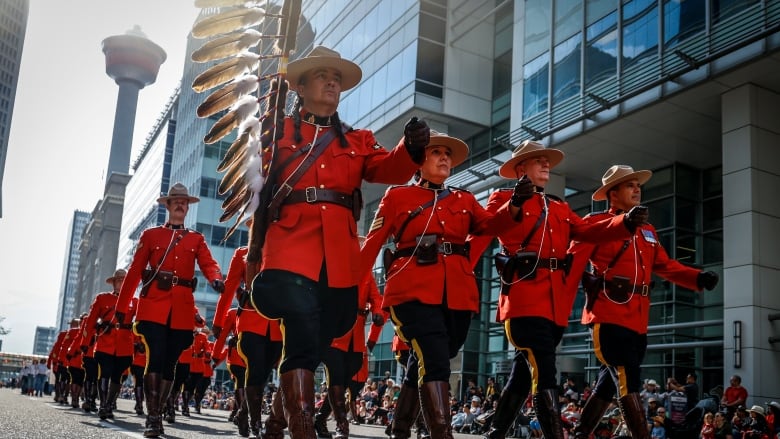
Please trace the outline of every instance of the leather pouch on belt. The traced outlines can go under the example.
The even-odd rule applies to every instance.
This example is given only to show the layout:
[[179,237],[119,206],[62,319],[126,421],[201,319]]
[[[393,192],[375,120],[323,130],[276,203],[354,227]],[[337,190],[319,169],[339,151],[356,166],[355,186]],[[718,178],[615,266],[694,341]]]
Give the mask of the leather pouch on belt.
[[516,270],[518,279],[525,280],[535,279],[536,273],[536,268],[538,257],[535,252],[519,252],[513,257],[516,261]]
[[158,271],[156,278],[157,284],[157,288],[164,291],[167,291],[171,289],[173,285],[173,273],[164,271]]
[[621,276],[614,276],[609,282],[607,290],[609,298],[615,301],[622,302],[628,300],[632,288],[632,284],[629,278]]
[[506,254],[502,253],[498,253],[494,255],[494,263],[498,274],[501,275],[505,269],[510,260],[510,256]]
[[418,265],[428,265],[438,263],[438,256],[437,235],[433,234],[427,234],[425,235],[421,235],[416,238],[417,242],[417,248],[416,252],[417,262]]

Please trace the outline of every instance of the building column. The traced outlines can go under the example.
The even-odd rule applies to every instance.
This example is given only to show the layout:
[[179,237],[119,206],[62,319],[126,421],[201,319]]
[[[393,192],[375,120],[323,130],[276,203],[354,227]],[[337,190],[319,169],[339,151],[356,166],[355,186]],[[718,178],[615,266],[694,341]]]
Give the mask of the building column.
[[[780,368],[780,342],[770,343],[770,338],[776,337],[780,340],[780,319],[771,321],[769,316],[780,312],[780,180],[780,120],[776,114],[780,104],[780,94],[751,84],[745,84],[722,94],[722,140],[724,268],[724,386],[728,386],[728,378],[735,373],[741,376],[743,385],[750,393],[747,405],[762,404],[780,395],[780,384],[774,372]],[[741,360],[737,355],[741,344]],[[741,339],[738,332],[741,327]]]

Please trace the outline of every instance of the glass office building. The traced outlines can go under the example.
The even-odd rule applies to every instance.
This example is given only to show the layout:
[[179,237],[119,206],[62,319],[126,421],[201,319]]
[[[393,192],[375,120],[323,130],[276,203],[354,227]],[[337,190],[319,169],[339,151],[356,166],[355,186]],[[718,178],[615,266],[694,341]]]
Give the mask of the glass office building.
[[[342,94],[339,114],[346,123],[373,130],[380,142],[390,149],[398,142],[405,122],[412,116],[424,117],[433,129],[464,139],[470,145],[470,158],[456,169],[448,184],[471,190],[483,203],[493,190],[514,184],[497,176],[497,170],[521,141],[532,138],[564,151],[566,158],[556,169],[547,191],[564,197],[579,214],[605,208],[589,200],[605,170],[615,163],[655,171],[642,194],[664,246],[673,258],[721,273],[721,283],[713,292],[695,293],[657,279],[652,298],[648,351],[642,377],[663,380],[696,371],[703,390],[725,383],[724,376],[740,373],[754,403],[780,395],[780,387],[767,372],[779,366],[775,346],[780,330],[775,322],[780,301],[773,292],[780,284],[780,207],[772,201],[780,186],[780,132],[775,114],[780,102],[780,0],[518,0],[475,2],[463,0],[305,0],[296,53],[305,55],[314,45],[325,44],[362,67],[364,77],[358,86]],[[215,188],[219,177],[214,170],[229,140],[208,147],[200,141],[212,122],[179,116],[172,169],[172,181],[180,180],[203,198],[188,218],[210,239],[221,263],[246,236],[242,233],[219,251],[224,226],[215,223],[221,212]],[[491,261],[492,247],[476,269],[481,291],[481,313],[474,317],[463,351],[452,361],[452,392],[459,395],[470,377],[484,385],[488,376],[506,377],[512,353],[495,316],[498,283]],[[578,324],[583,301],[578,297],[560,350],[558,372],[583,384],[594,379],[597,366],[587,329]],[[371,375],[400,375],[389,346],[393,334],[388,324],[370,358]],[[367,231],[385,186],[364,185],[365,208],[358,227]],[[183,87],[179,114],[192,114],[204,98]],[[184,85],[207,66],[185,64]],[[381,262],[375,271],[379,285],[383,285]]]

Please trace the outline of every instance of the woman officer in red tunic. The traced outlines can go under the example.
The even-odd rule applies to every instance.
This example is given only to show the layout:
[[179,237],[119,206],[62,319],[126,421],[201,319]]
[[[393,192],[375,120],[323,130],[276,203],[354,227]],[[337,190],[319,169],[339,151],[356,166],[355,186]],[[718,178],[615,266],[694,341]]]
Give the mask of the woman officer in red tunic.
[[[361,253],[361,271],[369,272],[381,247],[392,234],[397,247],[392,262],[386,258],[386,283],[382,307],[389,310],[399,336],[413,347],[398,403],[399,407],[415,406],[400,399],[411,397],[419,390],[422,412],[433,438],[451,438],[449,396],[450,359],[455,356],[465,340],[473,313],[478,312],[479,296],[475,277],[468,259],[469,253],[466,239],[469,234],[495,233],[502,226],[511,225],[512,221],[507,209],[495,215],[487,212],[470,192],[444,186],[452,168],[465,161],[469,149],[462,140],[432,132],[415,184],[389,188],[381,201]],[[396,437],[403,432],[392,432]]]

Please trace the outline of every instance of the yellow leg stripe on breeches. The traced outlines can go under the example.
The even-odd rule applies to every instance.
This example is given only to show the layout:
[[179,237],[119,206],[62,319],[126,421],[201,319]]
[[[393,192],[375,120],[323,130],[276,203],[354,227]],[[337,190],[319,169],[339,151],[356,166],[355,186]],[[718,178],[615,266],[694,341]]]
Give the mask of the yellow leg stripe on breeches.
[[[286,334],[285,321],[283,318],[279,320],[280,330],[282,338],[282,350],[280,358],[278,363],[277,370],[277,374],[282,375],[280,369],[282,364],[282,360],[285,358],[286,354],[285,355],[286,349]],[[269,333],[270,338],[270,332]]]
[[419,345],[415,339],[409,340],[405,338],[401,329],[403,325],[402,324],[395,313],[394,307],[390,306],[390,317],[396,327],[396,333],[403,342],[411,345],[415,352],[418,359],[418,386],[423,386],[423,378],[425,374],[424,357]]
[[242,351],[241,347],[241,340],[243,335],[243,331],[238,334],[238,339],[236,345],[236,350],[237,352],[244,362],[245,366],[244,382],[244,386],[246,386],[247,377],[249,376],[249,371],[250,365],[248,360],[246,356]]
[[532,395],[537,393],[538,377],[538,369],[534,354],[530,348],[519,346],[513,339],[511,335],[510,324],[510,319],[504,320],[505,333],[509,342],[517,349],[524,352],[525,354],[530,371],[532,380],[531,385],[531,393]]
[[141,338],[141,342],[143,343],[146,355],[145,356],[146,362],[144,368],[144,375],[146,375],[151,357],[149,347],[144,335],[138,332],[137,327],[138,323],[137,321],[133,323],[132,329],[133,333]]
[[628,394],[627,382],[625,370],[624,366],[612,366],[606,361],[603,355],[600,343],[600,324],[596,323],[593,328],[593,341],[596,358],[604,365],[609,368],[610,372],[618,390],[618,397],[622,397]]

